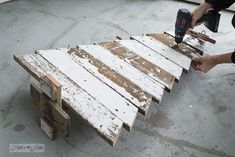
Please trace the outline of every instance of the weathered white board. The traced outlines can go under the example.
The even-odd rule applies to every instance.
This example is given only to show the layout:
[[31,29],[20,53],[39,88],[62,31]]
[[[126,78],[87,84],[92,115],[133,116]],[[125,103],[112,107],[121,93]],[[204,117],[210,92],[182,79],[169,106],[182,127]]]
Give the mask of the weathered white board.
[[[86,57],[79,57],[79,55],[75,52],[79,53],[78,50],[76,51],[72,49],[63,48],[65,49],[58,49],[61,51],[70,56],[73,61],[74,61],[99,79],[112,88],[121,95],[128,100],[133,103],[133,105],[137,106],[143,113],[145,115],[151,103],[152,99],[152,97],[144,95],[146,94],[138,90],[137,92],[141,92],[142,94],[141,98],[140,100],[134,96],[126,89],[122,86],[120,86],[113,81],[106,77],[106,75],[100,73],[99,69],[91,63],[91,60]],[[127,83],[129,82],[125,82],[123,83]],[[132,90],[136,90],[136,87],[135,89]],[[115,75],[116,77],[118,76],[116,75]],[[146,99],[144,98],[145,96],[146,98]],[[120,80],[120,77],[119,78]]]
[[[204,52],[204,50],[205,50],[203,46],[204,46],[204,43],[200,42],[201,41],[196,38],[190,35],[186,34],[185,35],[182,42],[192,47],[197,49],[198,50],[202,52]],[[173,37],[175,37],[175,33],[171,31],[166,31],[165,33],[172,36]]]
[[183,68],[173,62],[172,62],[161,55],[157,53],[151,49],[147,47],[135,40],[119,40],[116,42],[118,42],[122,45],[135,53],[151,62],[156,65],[160,67],[171,74],[178,80],[180,79],[183,69]]
[[135,121],[137,115],[138,109],[134,106],[127,100],[121,96],[111,88],[105,84],[95,77],[81,66],[73,61],[67,54],[60,50],[40,50],[35,52],[45,58],[48,62],[52,64],[56,67],[63,73],[76,83],[83,89],[96,99],[96,100],[100,102],[108,109],[123,121],[129,131],[131,129]]
[[117,42],[100,42],[98,44],[107,49],[113,54],[119,58],[120,58],[129,64],[147,75],[156,81],[160,83],[166,87],[166,90],[170,91],[172,89],[175,79],[176,78],[169,73],[161,68],[150,62],[144,58],[138,55]]
[[84,50],[86,50],[85,51],[101,61],[105,64],[130,80],[141,87],[144,90],[153,96],[156,100],[160,102],[164,92],[164,86],[158,82],[154,81],[153,79],[149,77],[145,74],[133,67],[121,59],[112,54],[110,51],[99,45],[81,45],[78,47]]
[[0,0],[0,3],[4,3],[12,0]]
[[77,84],[70,80],[67,76],[62,73],[56,68],[49,63],[43,58],[36,54],[31,55],[15,55],[14,57],[17,62],[37,80],[40,81],[40,78],[48,73],[61,83],[62,87],[62,91],[61,95],[64,102],[69,105],[72,110],[75,114],[81,118],[96,130],[106,141],[112,145],[115,145],[121,131],[122,126],[123,122],[100,103],[83,90]]
[[130,37],[138,41],[148,47],[172,61],[177,64],[183,68],[188,71],[191,65],[191,59],[188,57],[180,53],[166,45],[160,42],[149,36],[145,36],[146,35],[142,36],[134,36]]

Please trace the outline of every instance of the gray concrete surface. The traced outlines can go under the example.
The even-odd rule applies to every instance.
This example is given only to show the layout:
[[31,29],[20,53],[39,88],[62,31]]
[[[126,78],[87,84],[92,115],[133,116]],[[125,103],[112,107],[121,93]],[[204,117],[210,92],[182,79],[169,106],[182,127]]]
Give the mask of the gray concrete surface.
[[[123,129],[120,140],[114,149],[105,142],[92,130],[75,117],[72,117],[71,135],[65,139],[61,137],[51,142],[39,128],[39,115],[30,101],[29,92],[29,75],[13,61],[12,55],[16,53],[32,53],[37,49],[46,49],[102,41],[113,40],[117,34],[125,39],[132,35],[138,35],[151,32],[162,32],[166,30],[174,30],[174,25],[176,13],[179,8],[185,7],[191,10],[196,6],[176,1],[131,0],[19,0],[0,5],[0,122],[0,157],[43,156],[90,157],[94,156],[105,157],[124,157],[129,156],[144,157],[214,157],[235,156],[235,87],[235,70],[234,65],[230,64],[218,66],[206,74],[201,73],[191,70],[183,76],[180,82],[176,85],[171,93],[165,93],[162,104],[153,104],[147,116],[138,115],[133,131],[128,132]],[[217,54],[233,50],[235,46],[234,30],[231,24],[232,13],[222,12],[221,23],[218,34],[213,34],[207,31],[209,35],[217,39],[217,44],[213,46],[206,46],[206,54]],[[19,144],[45,144],[45,153],[15,153],[9,152],[9,144]],[[201,26],[196,30],[201,30],[205,28]]]

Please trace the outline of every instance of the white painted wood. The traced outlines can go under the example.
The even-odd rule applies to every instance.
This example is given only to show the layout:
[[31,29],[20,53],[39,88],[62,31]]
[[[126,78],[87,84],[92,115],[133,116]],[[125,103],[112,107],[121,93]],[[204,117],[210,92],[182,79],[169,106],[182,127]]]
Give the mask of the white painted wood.
[[[201,42],[196,38],[188,34],[185,34],[185,35],[182,42],[183,42],[203,52],[204,52],[205,48],[204,50],[204,45],[199,43]],[[175,37],[175,33],[171,31],[167,31],[164,33],[166,33],[174,37]]]
[[68,104],[75,113],[91,126],[106,140],[113,145],[115,144],[120,133],[122,128],[123,122],[100,103],[92,97],[75,83],[70,80],[67,76],[62,73],[56,68],[47,62],[45,59],[38,55],[17,55],[19,62],[27,70],[31,72],[36,79],[40,78],[48,73],[52,75],[56,79],[59,81],[62,86],[62,91],[61,95],[63,100]]
[[164,86],[158,82],[155,81],[151,78],[137,69],[133,67],[121,59],[112,54],[110,51],[99,45],[81,45],[78,47],[84,50],[95,58],[97,58],[98,59],[111,68],[127,78],[136,84],[140,87],[145,91],[150,94],[160,102],[164,92]]
[[0,0],[0,3],[4,3],[12,0]]
[[65,53],[66,55],[70,56],[71,59],[88,71],[99,79],[101,80],[116,91],[121,95],[138,107],[143,107],[147,104],[146,103],[145,101],[141,102],[136,98],[132,96],[129,92],[126,91],[126,89],[116,84],[112,81],[103,75],[99,72],[97,67],[96,67],[90,63],[89,64],[89,60],[85,58],[81,58],[74,54],[68,54],[69,49],[65,48],[61,49],[59,49],[60,51]]
[[47,124],[49,123],[43,120],[45,119],[41,118],[40,119],[40,126],[41,128],[46,134],[50,139],[54,139],[55,137],[53,136],[55,136],[53,132],[53,128],[51,128],[50,124]]
[[36,52],[41,55],[43,57],[49,62],[56,67],[63,73],[76,83],[83,89],[96,99],[96,100],[100,102],[108,109],[123,121],[126,126],[130,129],[131,129],[133,125],[137,115],[138,109],[134,106],[127,100],[121,96],[116,92],[105,84],[99,80],[86,70],[82,67],[74,62],[69,56],[62,51],[58,50],[40,50]]
[[191,65],[191,59],[188,57],[180,53],[166,45],[149,36],[133,36],[132,38],[138,41],[148,47],[152,49],[163,56],[177,64],[183,68],[188,71]]
[[157,53],[151,49],[147,47],[135,40],[119,40],[115,42],[117,42],[119,43],[128,49],[132,51],[138,55],[142,57],[159,67],[163,69],[171,74],[178,80],[180,79],[183,69],[183,68],[173,62],[170,61],[161,55]]

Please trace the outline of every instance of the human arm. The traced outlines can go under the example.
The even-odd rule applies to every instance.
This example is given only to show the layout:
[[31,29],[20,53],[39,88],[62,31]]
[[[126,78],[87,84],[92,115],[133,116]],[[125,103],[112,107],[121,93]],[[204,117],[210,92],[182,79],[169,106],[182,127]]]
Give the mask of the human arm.
[[207,10],[212,8],[219,11],[220,10],[226,9],[227,8],[231,6],[235,1],[235,0],[205,0],[205,2],[204,2],[197,7],[192,13],[192,17],[191,28],[193,28],[197,25],[201,24],[202,23],[197,23],[197,22],[201,17]]
[[213,7],[210,3],[205,2],[201,4],[192,12],[192,17],[191,28],[193,28],[197,25],[201,23],[197,23],[197,22],[207,10]]
[[197,57],[193,59],[193,62],[192,67],[196,70],[206,73],[207,72],[217,65],[219,64],[226,63],[235,63],[235,52],[230,52],[232,53],[227,53],[219,55],[205,56]]

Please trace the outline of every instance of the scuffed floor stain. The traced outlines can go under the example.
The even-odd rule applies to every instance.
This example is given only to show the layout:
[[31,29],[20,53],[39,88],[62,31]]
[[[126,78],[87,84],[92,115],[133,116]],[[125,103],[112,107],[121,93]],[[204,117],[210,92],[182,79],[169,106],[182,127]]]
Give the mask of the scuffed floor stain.
[[213,148],[206,148],[192,143],[184,140],[182,139],[176,139],[166,136],[165,136],[161,134],[157,131],[155,130],[151,130],[151,128],[144,128],[136,126],[135,127],[134,125],[133,130],[140,131],[149,136],[156,138],[161,142],[169,143],[176,146],[181,149],[184,149],[182,148],[186,147],[202,152],[212,155],[220,157],[235,157],[235,155],[230,155],[222,151],[217,150]]
[[25,126],[21,124],[17,124],[13,129],[15,131],[20,132],[24,130],[25,130]]
[[222,113],[226,111],[227,109],[227,107],[225,106],[217,106],[215,113],[216,114]]
[[7,127],[11,126],[12,122],[10,122],[12,121],[8,122],[4,124],[3,123],[3,128],[7,128]]
[[162,112],[159,109],[156,113],[152,114],[150,118],[147,120],[145,121],[148,123],[153,127],[160,128],[168,129],[173,125],[174,125],[173,121],[167,117],[167,114]]

